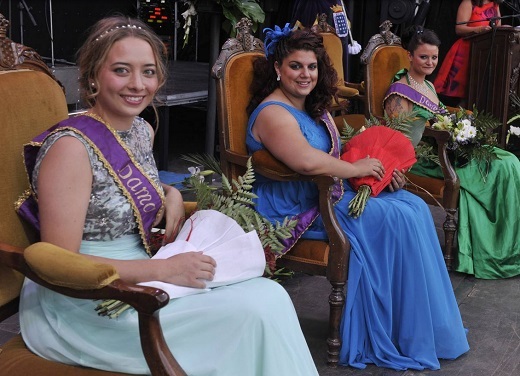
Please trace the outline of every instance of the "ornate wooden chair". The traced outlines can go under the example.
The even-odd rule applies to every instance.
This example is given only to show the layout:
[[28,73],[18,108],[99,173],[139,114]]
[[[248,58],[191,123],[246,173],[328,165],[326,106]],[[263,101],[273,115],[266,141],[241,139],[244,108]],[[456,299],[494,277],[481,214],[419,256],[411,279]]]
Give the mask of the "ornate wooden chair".
[[[339,335],[340,322],[345,301],[345,289],[350,248],[350,243],[337,222],[330,197],[331,192],[330,188],[335,180],[330,176],[307,176],[299,175],[277,160],[264,149],[252,155],[255,172],[270,178],[282,181],[295,180],[313,180],[319,188],[319,208],[329,236],[329,242],[300,239],[294,247],[284,256],[278,260],[278,264],[293,270],[315,275],[325,275],[330,282],[332,287],[328,300],[330,305],[328,344],[328,365],[337,365],[341,343]],[[234,178],[243,174],[249,157],[245,142],[248,117],[246,111],[251,95],[249,88],[253,75],[253,61],[257,58],[265,58],[262,42],[251,35],[249,20],[243,18],[237,25],[238,32],[237,37],[228,39],[223,45],[220,55],[212,69],[212,74],[217,82],[217,101],[220,147],[220,162],[224,173],[227,177]]]
[[[94,263],[81,256],[47,243],[37,242],[36,234],[15,214],[14,203],[29,185],[22,159],[22,145],[28,142],[35,136],[56,123],[68,117],[66,100],[62,88],[53,78],[52,74],[34,51],[11,41],[5,37],[6,21],[0,14],[0,109],[2,130],[5,140],[0,151],[0,173],[3,179],[0,191],[0,200],[3,204],[0,210],[0,322],[17,313],[20,290],[25,276],[48,288],[71,297],[96,300],[109,298],[124,301],[133,306],[139,314],[141,343],[143,351],[153,375],[186,375],[174,358],[165,343],[159,321],[159,309],[170,302],[166,293],[158,289],[128,284],[122,281],[113,267],[105,264]],[[0,347],[1,374],[17,376],[36,374],[40,375],[83,376],[122,375],[119,373],[108,372],[56,363],[37,356],[26,347],[21,336],[17,335]],[[10,55],[12,45],[19,51],[31,51],[31,54]],[[17,64],[9,58],[16,56],[16,61],[24,64]]]
[[[345,80],[343,65],[343,46],[341,40],[337,35],[334,27],[330,26],[327,21],[327,15],[324,13],[319,15],[315,24],[310,28],[314,31],[320,34],[323,38],[323,43],[326,50],[338,75],[338,82],[337,86],[338,90],[337,94],[339,103],[334,99],[330,110],[332,114],[346,108],[346,103],[343,101],[358,100],[363,101],[364,89],[363,84],[348,83]],[[350,117],[350,122],[354,122],[353,117]],[[358,116],[359,120],[363,120],[362,116]]]
[[[400,39],[390,31],[391,21],[385,21],[380,27],[380,33],[371,37],[360,58],[365,70],[364,74],[365,90],[365,116],[374,115],[381,118],[384,114],[383,100],[395,74],[400,69],[409,67],[407,52],[401,45]],[[447,156],[447,144],[450,136],[449,132],[436,130],[426,126],[423,137],[434,137],[438,146],[438,153],[444,178],[440,179],[424,177],[407,172],[407,176],[412,184],[407,184],[406,189],[418,195],[428,203],[434,205],[441,203],[446,213],[446,218],[443,224],[445,239],[443,252],[447,268],[451,270],[454,259],[454,243],[457,226],[455,218],[458,206],[460,182],[456,173]]]

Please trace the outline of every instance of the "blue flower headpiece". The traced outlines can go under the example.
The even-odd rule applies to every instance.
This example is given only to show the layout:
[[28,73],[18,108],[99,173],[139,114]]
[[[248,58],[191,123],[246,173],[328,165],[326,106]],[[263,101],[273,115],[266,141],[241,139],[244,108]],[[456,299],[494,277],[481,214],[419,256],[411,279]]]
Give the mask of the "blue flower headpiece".
[[286,38],[290,36],[293,30],[290,26],[290,24],[286,22],[285,27],[281,28],[275,24],[274,30],[269,28],[264,28],[263,32],[266,33],[264,42],[264,46],[266,58],[273,54],[275,50],[277,44],[281,39]]

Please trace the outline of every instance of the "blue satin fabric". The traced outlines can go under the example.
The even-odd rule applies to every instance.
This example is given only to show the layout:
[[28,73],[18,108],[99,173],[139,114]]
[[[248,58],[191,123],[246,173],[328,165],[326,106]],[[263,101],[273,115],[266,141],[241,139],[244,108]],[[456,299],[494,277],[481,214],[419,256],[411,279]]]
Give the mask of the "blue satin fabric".
[[[356,193],[345,181],[345,194],[335,207],[336,214],[352,245],[346,303],[341,329],[342,341],[339,364],[362,368],[368,363],[399,370],[410,369],[440,369],[438,358],[454,359],[469,350],[466,334],[444,261],[431,214],[423,200],[404,190],[392,193],[384,191],[376,197],[371,197],[362,215],[357,220],[348,216],[348,203]],[[311,182],[275,182],[261,177],[253,190],[258,195],[257,210],[272,220],[281,220],[316,204],[317,190]],[[261,105],[251,116],[247,136],[248,149],[253,152],[263,147],[253,136],[251,131],[258,113],[267,105],[281,105],[294,115],[299,123],[303,133],[313,146],[328,152],[330,145],[330,137],[325,130],[302,112],[288,106],[273,102]],[[319,217],[304,237],[325,238],[323,225]]]

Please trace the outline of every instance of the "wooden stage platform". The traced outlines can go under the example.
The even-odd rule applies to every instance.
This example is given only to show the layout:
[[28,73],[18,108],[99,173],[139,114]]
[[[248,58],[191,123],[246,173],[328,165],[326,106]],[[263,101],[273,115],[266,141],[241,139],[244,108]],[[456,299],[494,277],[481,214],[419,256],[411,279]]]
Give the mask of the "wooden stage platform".
[[161,88],[156,98],[155,104],[158,109],[159,115],[159,128],[156,137],[155,147],[157,156],[156,160],[159,170],[166,170],[168,166],[169,142],[170,129],[176,127],[175,120],[170,117],[169,113],[170,107],[198,103],[207,102],[208,98],[208,87],[210,76],[210,68],[208,63],[195,62],[191,61],[177,61],[169,61],[169,74],[165,86]]

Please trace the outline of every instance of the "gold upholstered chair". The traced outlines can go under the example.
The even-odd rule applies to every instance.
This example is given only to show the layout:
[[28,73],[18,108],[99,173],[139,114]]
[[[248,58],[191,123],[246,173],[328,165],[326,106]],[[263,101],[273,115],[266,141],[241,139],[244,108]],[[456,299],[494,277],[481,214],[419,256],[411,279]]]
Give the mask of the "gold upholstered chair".
[[[326,227],[329,241],[306,240],[300,239],[290,251],[277,261],[277,265],[293,270],[315,275],[325,275],[332,285],[329,297],[322,297],[323,305],[329,303],[330,309],[328,339],[328,364],[334,366],[338,362],[341,343],[339,333],[340,324],[345,301],[345,292],[350,248],[350,244],[337,221],[330,198],[332,185],[335,180],[330,176],[305,176],[297,174],[275,158],[264,149],[253,154],[252,159],[255,173],[280,181],[301,180],[315,181],[319,189],[319,209]],[[220,146],[220,163],[224,174],[229,178],[235,179],[244,173],[249,156],[246,146],[246,132],[248,120],[246,109],[251,97],[249,88],[253,77],[253,61],[258,58],[265,58],[262,42],[251,35],[247,26],[249,20],[243,18],[237,25],[238,32],[237,37],[228,39],[223,45],[220,55],[212,69],[212,74],[217,82],[217,102]]]
[[[15,212],[14,203],[29,185],[22,159],[22,146],[47,128],[68,117],[66,100],[62,89],[34,51],[14,43],[5,37],[5,32],[0,34],[0,122],[4,141],[0,151],[0,174],[2,181],[0,188],[0,201],[2,205],[0,211],[0,322],[18,312],[19,296],[24,276],[48,288],[71,297],[87,299],[117,299],[131,304],[139,313],[141,343],[143,351],[153,375],[186,375],[175,360],[164,341],[159,320],[159,309],[169,303],[169,295],[158,289],[128,284],[122,281],[114,268],[110,265],[95,263],[80,255],[46,243],[39,242],[35,233]],[[0,346],[0,374],[14,376],[36,375],[43,376],[105,376],[122,374],[60,364],[44,359],[31,352],[25,345],[21,335],[16,335],[6,343]],[[16,51],[31,52],[24,55],[11,55],[13,44]]]
[[[373,115],[382,119],[384,114],[383,101],[386,93],[396,72],[403,68],[409,68],[408,52],[401,46],[401,40],[390,31],[391,21],[385,21],[380,27],[380,33],[371,37],[360,58],[364,68],[365,98],[365,117]],[[443,252],[447,268],[452,270],[452,264],[455,260],[455,247],[454,243],[457,226],[455,218],[458,206],[460,183],[459,179],[447,155],[447,146],[450,136],[448,131],[435,130],[427,126],[422,137],[432,137],[437,141],[439,158],[443,174],[443,179],[432,178],[415,175],[410,172],[406,174],[411,183],[407,184],[406,189],[416,194],[425,200],[428,204],[435,205],[441,204],[445,211],[446,215],[443,227],[445,238]]]
[[[324,47],[338,76],[337,90],[337,100],[333,97],[333,102],[329,110],[331,113],[335,114],[342,111],[345,112],[348,106],[348,102],[354,100],[359,100],[363,101],[363,94],[364,90],[363,83],[358,84],[346,82],[343,65],[343,45],[341,39],[336,33],[335,29],[327,23],[327,15],[324,13],[317,17],[315,24],[311,28],[314,32],[318,33],[322,36]],[[351,116],[350,122],[355,122]],[[362,120],[363,117],[358,118]]]

